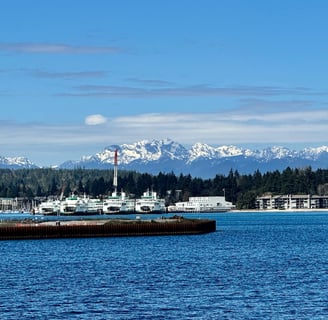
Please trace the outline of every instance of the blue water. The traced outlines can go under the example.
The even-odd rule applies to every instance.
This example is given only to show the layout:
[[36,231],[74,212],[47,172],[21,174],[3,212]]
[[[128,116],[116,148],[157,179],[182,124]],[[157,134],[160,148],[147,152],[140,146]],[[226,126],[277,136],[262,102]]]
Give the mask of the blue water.
[[0,270],[0,314],[2,319],[283,319],[328,319],[328,213],[223,213],[205,216],[217,220],[217,232],[205,235],[70,239],[1,241]]

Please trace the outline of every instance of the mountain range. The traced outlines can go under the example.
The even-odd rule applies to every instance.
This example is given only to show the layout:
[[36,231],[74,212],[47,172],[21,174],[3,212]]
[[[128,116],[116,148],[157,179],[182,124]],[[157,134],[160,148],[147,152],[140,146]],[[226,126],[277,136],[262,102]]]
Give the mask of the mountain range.
[[27,158],[23,157],[6,157],[0,156],[0,168],[3,169],[12,169],[31,168],[37,168],[39,167],[35,164],[29,161]]
[[[84,168],[89,169],[113,169],[115,149],[118,151],[118,157],[119,169],[126,170],[131,170],[139,172],[145,172],[153,174],[174,172],[176,174],[190,174],[195,177],[208,178],[212,178],[217,174],[228,174],[230,170],[237,170],[241,174],[251,174],[258,170],[263,173],[268,171],[283,170],[288,167],[295,168],[302,168],[310,165],[314,169],[328,169],[328,147],[324,146],[313,148],[306,148],[300,151],[291,150],[285,147],[276,146],[258,150],[254,150],[238,147],[232,145],[215,147],[202,143],[196,143],[190,148],[186,148],[182,145],[170,139],[163,140],[143,140],[132,144],[112,145],[105,147],[101,152],[88,156],[84,156],[79,160],[75,161],[69,160],[57,166],[57,168],[64,169]],[[14,158],[10,158],[0,157],[0,168],[9,168],[13,169],[24,168],[38,168],[36,164],[31,163],[28,159],[20,157]]]

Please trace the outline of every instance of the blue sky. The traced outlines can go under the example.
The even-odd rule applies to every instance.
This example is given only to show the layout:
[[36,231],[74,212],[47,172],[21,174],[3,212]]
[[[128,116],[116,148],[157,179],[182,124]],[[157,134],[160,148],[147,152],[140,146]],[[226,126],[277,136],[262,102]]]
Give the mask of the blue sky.
[[269,1],[241,0],[157,0],[120,1],[108,0],[53,1],[33,0],[0,0],[1,7],[0,18],[0,156],[25,156],[36,164],[46,166],[60,163],[68,159],[77,160],[82,156],[93,154],[112,144],[132,143],[137,141],[169,138],[188,146],[200,141],[215,146],[230,144],[255,148],[280,145],[298,149],[310,146],[328,145],[328,93],[328,43],[326,33],[328,29],[328,2],[323,0],[308,1],[302,0]]

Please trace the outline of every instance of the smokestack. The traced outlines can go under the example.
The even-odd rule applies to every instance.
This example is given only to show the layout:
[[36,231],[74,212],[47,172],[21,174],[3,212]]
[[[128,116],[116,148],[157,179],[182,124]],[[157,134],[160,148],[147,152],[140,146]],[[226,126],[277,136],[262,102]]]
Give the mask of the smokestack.
[[118,152],[116,148],[115,152],[114,161],[114,172],[113,183],[114,191],[116,194],[117,190],[117,185],[118,185],[117,181],[117,177],[118,163]]

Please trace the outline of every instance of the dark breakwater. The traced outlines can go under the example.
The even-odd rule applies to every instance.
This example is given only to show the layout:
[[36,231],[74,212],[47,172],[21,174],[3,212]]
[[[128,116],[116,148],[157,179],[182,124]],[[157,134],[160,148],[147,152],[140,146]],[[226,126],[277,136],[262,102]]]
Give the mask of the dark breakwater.
[[109,221],[102,224],[93,224],[89,222],[83,222],[79,221],[74,224],[66,224],[59,222],[50,225],[42,223],[38,224],[23,224],[4,225],[0,227],[0,240],[23,239],[65,238],[88,237],[142,236],[163,235],[202,234],[216,231],[216,221],[204,219],[166,219],[160,220],[139,221],[135,220],[117,221]]

